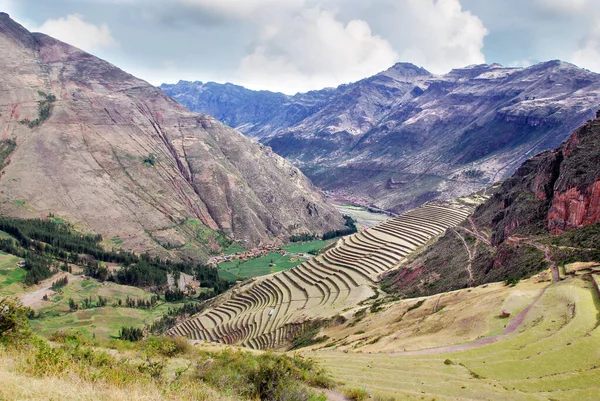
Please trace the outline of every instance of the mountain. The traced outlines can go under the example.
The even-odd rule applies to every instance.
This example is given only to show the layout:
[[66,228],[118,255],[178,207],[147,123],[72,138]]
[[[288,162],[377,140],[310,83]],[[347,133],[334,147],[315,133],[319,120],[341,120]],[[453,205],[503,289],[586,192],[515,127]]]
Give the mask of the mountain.
[[600,261],[600,111],[596,119],[588,122],[578,129],[558,148],[538,154],[528,160],[497,188],[489,199],[477,208],[470,220],[449,231],[439,241],[401,269],[388,274],[385,280],[388,290],[410,296],[428,295],[491,282],[505,280],[512,282],[531,275],[545,268],[553,267],[555,281],[558,275],[557,267],[573,262]]
[[400,63],[377,75],[348,85],[290,96],[263,91],[257,92],[229,84],[189,82],[160,86],[163,91],[192,110],[208,112],[260,141],[295,164],[319,186],[339,198],[397,211],[401,211],[433,198],[453,198],[479,189],[508,176],[531,155],[556,147],[577,127],[591,117],[600,103],[600,75],[561,61],[549,61],[526,68],[506,68],[497,64],[468,66],[439,77],[411,64]]
[[43,217],[50,215],[72,222],[80,230],[102,234],[107,244],[160,255],[202,259],[209,253],[217,252],[234,240],[247,247],[283,240],[293,234],[326,232],[344,227],[344,220],[333,207],[325,202],[323,195],[300,171],[268,148],[253,141],[209,116],[190,112],[166,96],[162,91],[102,60],[43,34],[31,33],[2,13],[0,17],[0,49],[3,55],[0,61],[0,105],[1,161],[0,198],[2,213],[19,217]]

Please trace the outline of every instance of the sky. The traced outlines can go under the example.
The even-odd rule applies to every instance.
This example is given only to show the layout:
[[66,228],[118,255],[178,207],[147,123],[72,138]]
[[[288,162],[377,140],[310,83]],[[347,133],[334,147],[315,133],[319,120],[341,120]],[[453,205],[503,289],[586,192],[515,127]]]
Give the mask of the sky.
[[180,80],[230,82],[254,89],[263,89],[291,94],[340,85],[373,75],[390,67],[396,62],[410,62],[437,74],[473,64],[498,63],[507,66],[526,66],[553,59],[560,59],[600,73],[600,0],[0,0],[0,9],[30,30],[45,33],[92,53],[153,84],[175,83]]

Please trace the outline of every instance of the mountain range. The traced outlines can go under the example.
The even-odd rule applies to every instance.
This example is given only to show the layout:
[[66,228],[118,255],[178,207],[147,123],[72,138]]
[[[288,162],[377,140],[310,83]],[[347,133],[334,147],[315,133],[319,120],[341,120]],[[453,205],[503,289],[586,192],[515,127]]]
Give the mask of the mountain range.
[[172,85],[163,84],[160,89],[191,110],[207,113],[266,145],[301,169],[317,185],[338,199],[400,212],[434,198],[454,198],[480,189],[511,175],[522,162],[541,151],[556,147],[578,126],[592,117],[600,102],[600,75],[557,60],[522,68],[509,68],[497,64],[468,66],[440,76],[410,64],[398,63],[386,71],[354,83],[291,96],[264,91],[253,91],[236,85],[182,81]]
[[0,106],[1,160],[0,203],[3,214],[19,217],[52,217],[73,223],[78,230],[102,234],[106,245],[150,252],[165,257],[173,256],[201,260],[236,241],[247,248],[283,240],[291,235],[304,233],[319,234],[344,227],[344,220],[334,207],[325,202],[323,194],[296,168],[265,146],[257,143],[209,116],[190,112],[158,89],[108,63],[69,45],[42,34],[29,32],[4,13],[0,13],[0,71]]

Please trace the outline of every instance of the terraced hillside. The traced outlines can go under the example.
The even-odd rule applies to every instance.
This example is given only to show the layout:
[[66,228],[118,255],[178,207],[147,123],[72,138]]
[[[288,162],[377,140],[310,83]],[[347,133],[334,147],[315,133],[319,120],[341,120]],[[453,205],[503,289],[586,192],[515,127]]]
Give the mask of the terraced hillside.
[[395,267],[415,250],[464,220],[473,211],[476,202],[430,203],[368,229],[340,239],[338,245],[292,269],[254,280],[232,290],[219,302],[210,309],[171,329],[168,334],[175,336],[185,336],[191,339],[231,344],[239,344],[256,349],[274,348],[289,341],[304,328],[304,324],[310,320],[330,317],[374,295],[371,285],[378,281],[381,274]]

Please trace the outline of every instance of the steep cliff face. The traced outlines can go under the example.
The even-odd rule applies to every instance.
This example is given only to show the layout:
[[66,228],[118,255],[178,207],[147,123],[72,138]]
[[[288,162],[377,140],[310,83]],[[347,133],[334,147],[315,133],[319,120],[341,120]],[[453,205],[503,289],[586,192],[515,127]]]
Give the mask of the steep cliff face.
[[135,250],[148,250],[164,256],[175,255],[202,259],[208,252],[216,252],[230,237],[248,247],[274,241],[295,234],[309,232],[320,233],[343,227],[343,219],[301,172],[265,146],[256,143],[211,117],[192,113],[166,96],[161,91],[106,62],[43,34],[30,33],[4,14],[0,14],[0,130],[4,145],[10,152],[2,152],[4,166],[0,180],[1,212],[18,216],[44,216],[50,213],[77,224],[81,229],[93,231]]
[[399,271],[391,273],[386,280],[388,289],[412,296],[437,293],[488,282],[525,277],[549,265],[549,254],[555,263],[579,260],[598,260],[600,253],[600,191],[600,117],[581,126],[557,149],[544,152],[528,160],[509,178],[500,185],[486,202],[477,208],[470,221],[449,232],[419,257]]
[[600,103],[600,75],[560,61],[550,61],[527,68],[506,68],[496,64],[472,66],[455,70],[443,76],[435,76],[410,64],[398,64],[384,72],[358,82],[336,88],[289,96],[279,103],[283,95],[266,92],[234,91],[230,85],[184,83],[162,86],[167,93],[193,110],[202,111],[208,110],[239,127],[245,134],[255,137],[298,166],[320,187],[339,197],[399,211],[435,198],[452,198],[469,193],[509,176],[529,157],[544,150],[556,147],[577,127],[592,116]]

